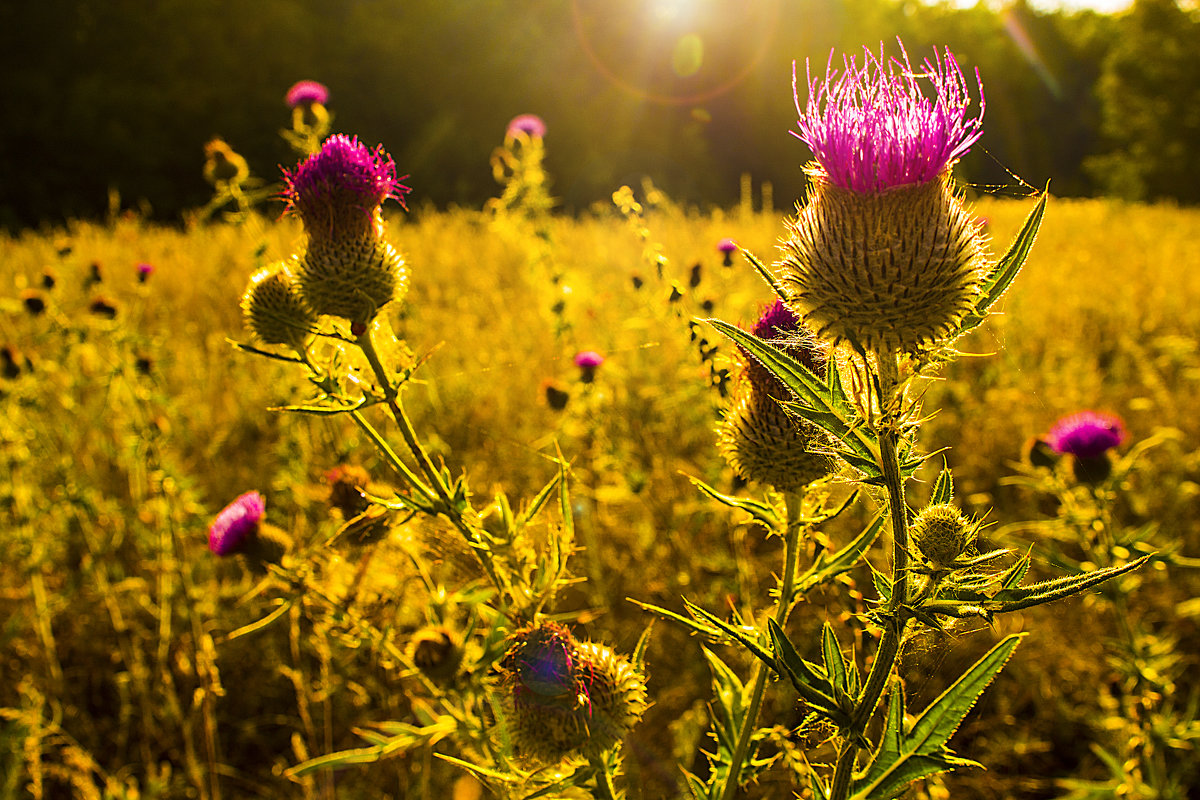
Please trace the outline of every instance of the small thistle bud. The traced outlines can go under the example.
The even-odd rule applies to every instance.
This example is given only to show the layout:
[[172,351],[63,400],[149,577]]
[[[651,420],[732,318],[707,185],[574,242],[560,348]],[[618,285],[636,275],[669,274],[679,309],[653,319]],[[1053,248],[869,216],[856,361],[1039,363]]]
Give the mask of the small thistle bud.
[[339,510],[345,519],[352,519],[367,510],[369,503],[360,490],[370,482],[370,475],[363,467],[355,465],[339,465],[325,473],[325,479],[330,488],[328,501],[331,507]]
[[499,665],[501,701],[515,750],[524,757],[545,764],[553,764],[571,755],[596,756],[618,745],[639,720],[647,707],[645,681],[629,661],[601,644],[577,642],[565,627],[547,621],[522,628],[512,635],[510,647]]
[[143,284],[147,282],[155,270],[154,266],[148,263],[139,263],[136,268],[138,282]]
[[733,253],[737,251],[737,245],[731,238],[722,238],[717,245],[717,250],[722,254],[723,258],[722,265],[729,268],[733,265],[732,258]]
[[214,138],[205,144],[204,149],[206,159],[203,173],[206,180],[215,186],[243,183],[249,176],[249,168],[245,159],[237,153],[221,138]]
[[439,683],[447,682],[456,675],[463,659],[463,649],[456,635],[447,628],[438,626],[421,629],[414,634],[408,645],[408,655],[413,664],[430,679]]
[[913,522],[911,532],[912,541],[923,556],[937,568],[947,568],[974,545],[976,527],[952,504],[937,504],[926,507]]
[[[737,474],[743,478],[770,484],[780,491],[797,491],[836,470],[836,463],[826,452],[825,437],[814,425],[789,416],[780,403],[791,400],[790,392],[764,367],[743,352],[741,373],[736,382],[731,403],[718,429],[718,447]],[[773,341],[819,375],[824,375],[826,367],[825,356],[810,338],[805,338],[796,315],[779,300],[765,309],[752,332],[760,338]]]
[[[950,169],[981,135],[981,117],[967,118],[970,100],[961,70],[948,50],[915,71],[906,59],[886,61],[865,50],[862,66],[847,58],[841,76],[829,63],[824,80],[809,79],[809,101],[800,118],[796,135],[810,147],[817,161],[808,168],[812,181],[808,201],[788,225],[790,235],[782,244],[782,284],[790,294],[789,303],[819,335],[834,343],[846,340],[868,350],[914,351],[948,337],[977,300],[984,264],[982,233],[951,186]],[[923,95],[918,81],[928,81],[935,95],[932,100]]]
[[316,315],[300,296],[291,273],[282,264],[260,270],[253,276],[241,303],[245,322],[258,339],[264,343],[288,345],[298,350],[302,348],[317,320]]
[[89,312],[98,317],[111,320],[116,318],[118,311],[115,301],[103,296],[96,296],[89,304],[88,308]]
[[21,292],[21,300],[24,307],[29,314],[33,316],[38,316],[45,312],[47,306],[45,298],[40,292],[32,289],[26,289]]
[[543,398],[547,406],[555,411],[562,411],[568,404],[570,397],[569,392],[554,381],[547,380],[542,383]]

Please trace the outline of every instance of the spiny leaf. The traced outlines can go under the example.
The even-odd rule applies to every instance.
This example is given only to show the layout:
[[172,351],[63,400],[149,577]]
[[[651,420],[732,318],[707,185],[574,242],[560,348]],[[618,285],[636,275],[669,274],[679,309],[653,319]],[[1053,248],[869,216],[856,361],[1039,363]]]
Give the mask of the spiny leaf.
[[711,613],[685,599],[684,603],[689,613],[701,618],[722,631],[746,647],[751,653],[770,666],[774,665],[774,659],[757,641],[758,631],[754,630],[755,638],[750,638],[746,631],[733,626]]
[[776,656],[775,670],[788,677],[799,694],[820,715],[830,719],[840,726],[847,726],[850,718],[842,711],[834,697],[835,691],[828,677],[820,672],[818,667],[804,660],[796,650],[779,625],[773,619],[768,621],[769,631]]
[[822,653],[825,671],[829,678],[834,692],[834,697],[841,705],[852,704],[846,664],[842,653],[840,644],[830,623],[826,621],[822,628]]
[[1003,639],[970,668],[923,712],[907,733],[903,733],[903,701],[896,696],[902,689],[893,688],[893,696],[890,700],[887,724],[880,749],[862,777],[855,781],[852,800],[889,800],[899,795],[908,784],[923,777],[964,766],[978,766],[975,762],[955,756],[944,747],[982,693],[1009,659],[1023,634],[1014,634]]
[[767,503],[747,498],[723,494],[698,478],[688,476],[689,480],[703,493],[709,497],[725,505],[744,511],[773,530],[779,530],[782,525],[782,521],[773,506]]
[[853,568],[877,537],[882,529],[885,521],[885,516],[880,511],[861,534],[832,556],[826,559],[823,551],[812,565],[797,581],[797,594],[803,594],[822,583]]
[[935,482],[930,502],[931,505],[947,504],[950,503],[953,497],[953,481],[951,472],[943,459],[943,468],[940,472]]
[[1149,554],[1124,565],[1120,565],[1080,575],[1071,575],[1025,587],[1007,588],[1000,590],[986,606],[1000,613],[1020,610],[1060,599],[1082,591],[1117,576],[1133,570],[1143,565],[1155,555]]
[[709,638],[715,639],[721,637],[721,631],[715,627],[701,623],[696,620],[655,605],[642,602],[632,598],[626,598],[627,601],[632,603],[644,610],[683,625],[688,628]]
[[781,300],[787,300],[787,296],[786,292],[767,267],[755,256],[747,250],[740,248],[740,252],[751,264]]

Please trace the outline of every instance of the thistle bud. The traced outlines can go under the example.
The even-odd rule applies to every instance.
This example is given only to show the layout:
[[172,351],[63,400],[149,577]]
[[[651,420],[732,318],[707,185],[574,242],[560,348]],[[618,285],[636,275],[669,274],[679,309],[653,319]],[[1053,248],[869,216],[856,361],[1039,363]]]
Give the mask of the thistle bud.
[[[771,372],[747,354],[743,353],[741,373],[735,384],[731,403],[718,429],[718,447],[740,477],[769,484],[781,491],[797,491],[836,470],[835,462],[827,452],[824,434],[810,423],[791,417],[780,404],[792,399],[788,390]],[[827,367],[824,354],[810,338],[805,337],[796,315],[780,302],[776,302],[764,310],[752,332],[759,338],[774,342],[790,355],[823,377]]]
[[290,271],[280,264],[259,271],[253,276],[241,303],[245,322],[258,339],[264,343],[288,345],[296,349],[302,349],[310,331],[317,322],[316,315],[300,296]]
[[260,492],[252,491],[238,496],[216,516],[209,529],[209,549],[216,555],[222,557],[238,554],[244,555],[251,567],[264,572],[267,564],[278,563],[291,546],[292,540],[284,531],[264,523],[265,501]]
[[914,521],[910,533],[913,542],[922,555],[937,568],[947,568],[974,545],[976,528],[955,506],[948,504],[935,504],[925,508]]
[[439,683],[448,681],[456,675],[463,658],[463,649],[456,635],[447,628],[438,626],[421,629],[414,634],[408,645],[408,656],[415,666],[430,679]]
[[221,138],[214,138],[205,144],[204,149],[206,159],[203,172],[205,179],[214,186],[242,184],[249,176],[249,168],[245,159],[237,153]]
[[501,701],[515,750],[523,756],[543,764],[552,764],[570,756],[595,757],[619,744],[647,708],[645,681],[629,661],[601,644],[577,642],[564,626],[544,621],[521,629],[512,634],[510,647],[499,665]]
[[378,237],[345,240],[311,239],[304,255],[297,263],[297,283],[301,296],[317,313],[341,317],[365,327],[384,305],[399,297],[407,286],[407,273],[403,259],[391,244]]

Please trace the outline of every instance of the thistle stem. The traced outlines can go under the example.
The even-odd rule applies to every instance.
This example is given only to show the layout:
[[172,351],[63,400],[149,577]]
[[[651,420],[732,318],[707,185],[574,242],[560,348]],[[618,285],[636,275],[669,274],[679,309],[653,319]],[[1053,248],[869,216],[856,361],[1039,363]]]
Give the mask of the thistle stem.
[[844,800],[848,793],[859,748],[855,740],[863,734],[876,709],[896,662],[907,621],[902,610],[908,599],[908,523],[903,479],[900,468],[898,454],[899,377],[896,354],[882,351],[876,354],[879,383],[879,418],[876,428],[879,441],[879,465],[888,494],[888,502],[893,536],[891,596],[887,605],[883,633],[870,670],[851,717],[850,730],[838,759],[830,792],[830,800]]
[[595,785],[597,790],[595,796],[601,800],[617,800],[618,796],[615,787],[612,774],[609,770],[603,758],[599,756],[589,758],[589,763],[596,771]]
[[[785,495],[786,517],[784,566],[774,618],[781,628],[785,625],[792,606],[798,557],[800,534],[804,526],[801,515],[803,494],[789,492]],[[741,770],[749,750],[750,741],[755,730],[769,672],[765,664],[757,659],[753,668],[751,694],[731,759],[729,770],[721,795],[721,800],[733,800],[738,790]]]

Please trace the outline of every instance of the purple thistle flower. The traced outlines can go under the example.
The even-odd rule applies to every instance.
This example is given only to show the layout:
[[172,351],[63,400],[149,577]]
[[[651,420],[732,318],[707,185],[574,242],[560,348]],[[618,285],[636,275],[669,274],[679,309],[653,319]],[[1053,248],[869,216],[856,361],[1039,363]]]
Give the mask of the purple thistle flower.
[[1060,454],[1070,454],[1082,459],[1094,459],[1100,457],[1107,451],[1119,445],[1125,438],[1125,431],[1121,419],[1114,415],[1088,411],[1084,411],[1059,419],[1046,436],[1046,441],[1053,450]]
[[785,337],[800,329],[800,321],[795,312],[783,303],[779,298],[773,303],[765,308],[751,332],[758,338],[770,340]]
[[737,245],[733,239],[725,237],[719,240],[717,244],[717,250],[724,254],[734,253],[737,249]]
[[545,136],[547,129],[544,121],[538,116],[534,114],[522,114],[512,119],[507,126],[506,134],[510,136],[522,133],[531,137],[542,138]]
[[212,522],[209,532],[209,549],[215,554],[222,557],[242,551],[257,533],[260,521],[265,511],[265,500],[258,491],[250,491],[239,496],[221,511]]
[[144,284],[155,270],[154,266],[148,263],[138,263],[137,268],[138,281]]
[[333,227],[335,220],[342,220],[346,209],[358,209],[369,219],[385,200],[392,197],[405,208],[404,195],[412,190],[397,179],[394,161],[379,145],[373,150],[360,143],[356,136],[336,134],[326,139],[320,151],[308,157],[293,170],[284,170],[285,187],[282,196],[288,204],[287,211],[297,210],[309,231],[327,231]]
[[[835,70],[831,52],[824,79],[814,79],[806,61],[809,96],[806,108],[801,109],[793,70],[793,88],[799,120],[795,135],[810,147],[824,176],[835,186],[861,193],[877,193],[899,186],[928,183],[969,151],[971,145],[980,138],[985,105],[978,70],[975,77],[980,89],[980,109],[977,117],[967,118],[970,101],[965,78],[949,49],[924,62],[922,73],[914,72],[901,43],[902,60],[884,61],[882,45],[878,56],[865,49],[861,66],[853,57],[844,58],[844,71]],[[921,93],[919,80],[927,80],[935,93],[932,100]]]
[[320,82],[309,80],[301,80],[292,85],[287,92],[285,99],[288,106],[292,108],[307,104],[319,104],[324,105],[328,102],[329,93],[328,88]]
[[[799,316],[779,298],[765,308],[751,331],[758,338],[772,342],[791,357],[801,362],[819,376],[825,376],[826,355],[818,350],[807,331],[802,325]],[[747,374],[754,385],[772,397],[789,400],[791,394],[776,377],[743,350],[743,356],[746,363]]]

